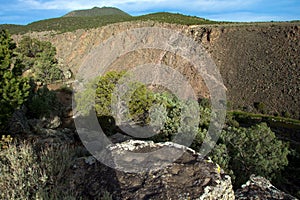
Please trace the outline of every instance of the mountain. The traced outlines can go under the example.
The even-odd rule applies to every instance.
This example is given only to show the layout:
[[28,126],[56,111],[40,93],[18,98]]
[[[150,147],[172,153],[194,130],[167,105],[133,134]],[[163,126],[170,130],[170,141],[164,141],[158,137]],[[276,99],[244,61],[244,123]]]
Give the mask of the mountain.
[[82,10],[78,10],[72,11],[63,16],[64,17],[88,17],[105,16],[112,15],[116,16],[116,15],[120,16],[124,16],[126,17],[130,16],[129,14],[117,8],[111,7],[106,7],[98,8],[100,7],[95,7],[91,9]]
[[121,22],[142,21],[151,21],[165,23],[187,25],[215,24],[220,22],[213,21],[202,18],[190,16],[179,14],[165,12],[153,13],[145,15],[139,16],[132,16],[121,10],[117,8],[107,7],[99,8],[94,6],[94,8],[85,10],[81,10],[73,11],[61,17],[42,20],[31,23],[27,25],[0,24],[0,29],[7,29],[12,34],[23,34],[29,32],[55,31],[60,33],[67,32],[72,32],[79,29],[85,29],[98,28],[107,25]]

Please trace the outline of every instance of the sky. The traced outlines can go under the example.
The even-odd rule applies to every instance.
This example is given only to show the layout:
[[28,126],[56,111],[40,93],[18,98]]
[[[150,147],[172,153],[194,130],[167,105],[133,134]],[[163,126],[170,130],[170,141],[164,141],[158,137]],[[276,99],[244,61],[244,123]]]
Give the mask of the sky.
[[245,22],[268,21],[281,21],[300,20],[300,0],[0,0],[0,24],[20,24],[24,25],[36,21],[51,18],[59,17],[73,10],[84,9],[88,9],[96,6],[99,7],[116,7],[134,16],[156,12],[167,12],[180,13],[188,15],[201,17],[212,20],[223,21],[236,21]]

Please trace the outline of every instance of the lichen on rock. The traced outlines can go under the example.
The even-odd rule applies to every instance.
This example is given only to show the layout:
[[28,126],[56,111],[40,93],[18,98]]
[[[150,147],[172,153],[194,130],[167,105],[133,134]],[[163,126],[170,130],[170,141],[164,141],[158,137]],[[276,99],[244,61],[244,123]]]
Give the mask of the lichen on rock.
[[[109,147],[112,156],[121,155],[118,157],[113,157],[116,169],[109,168],[98,162],[88,164],[85,162],[75,164],[77,167],[72,174],[84,174],[81,180],[75,179],[81,182],[73,189],[81,192],[80,196],[84,197],[87,193],[90,199],[98,197],[91,194],[100,194],[103,189],[107,190],[113,195],[113,199],[204,199],[235,199],[230,177],[222,171],[218,171],[218,165],[205,158],[203,158],[197,153],[191,149],[171,142],[165,143],[154,143],[150,141],[145,141],[129,140],[122,143],[113,144]],[[164,147],[166,147],[172,152],[182,152],[182,154],[175,162],[168,162],[163,159],[158,161],[158,165],[151,165],[156,167],[144,171],[136,172],[125,172],[126,165],[134,160],[121,156],[125,155],[122,151],[128,151],[147,155],[147,152],[152,152]],[[144,161],[148,158],[145,155],[145,160],[141,160],[141,165],[145,164]],[[82,188],[83,184],[87,187]]]

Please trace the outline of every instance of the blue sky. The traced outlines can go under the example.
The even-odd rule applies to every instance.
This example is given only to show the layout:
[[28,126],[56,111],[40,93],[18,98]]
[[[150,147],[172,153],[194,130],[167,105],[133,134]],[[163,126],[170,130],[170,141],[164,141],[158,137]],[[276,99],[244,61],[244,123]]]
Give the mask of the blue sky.
[[252,21],[277,21],[300,20],[300,0],[216,0],[133,0],[7,0],[0,0],[0,24],[8,23],[11,24],[27,24],[34,21],[50,18],[59,17],[70,11],[80,9],[88,9],[96,6],[100,7],[107,6],[117,7],[132,15],[138,15],[161,11],[165,11],[185,14],[189,15],[202,17],[213,20],[226,21],[243,21],[247,22]]

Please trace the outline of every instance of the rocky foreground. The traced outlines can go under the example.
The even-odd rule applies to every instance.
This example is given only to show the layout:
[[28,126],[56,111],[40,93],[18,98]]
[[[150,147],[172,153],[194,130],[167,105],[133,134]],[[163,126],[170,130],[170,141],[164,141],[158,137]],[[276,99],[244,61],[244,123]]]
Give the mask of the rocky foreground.
[[[112,194],[113,199],[142,199],[146,200],[151,199],[172,199],[181,200],[185,199],[206,200],[257,199],[255,200],[278,199],[294,200],[297,199],[277,189],[265,178],[252,175],[247,183],[234,193],[230,176],[225,174],[219,166],[208,159],[203,159],[193,150],[176,144],[168,143],[156,143],[133,140],[129,140],[122,143],[115,144],[111,146],[112,152],[119,154],[125,150],[129,150],[136,153],[148,151],[152,149],[166,147],[171,149],[185,151],[181,157],[173,163],[171,163],[167,166],[157,170],[153,170],[135,173],[121,171],[110,168],[98,162],[93,156],[77,158],[68,173],[67,178],[70,184],[69,186],[81,196],[85,199],[98,199],[104,190]],[[124,166],[117,166],[126,161],[125,155],[124,159],[121,163],[119,159],[115,167],[120,169]]]
[[[295,198],[277,189],[265,178],[252,175],[249,181],[236,191],[233,190],[230,176],[225,173],[218,165],[214,163],[208,158],[202,158],[198,153],[191,149],[180,145],[169,142],[163,143],[157,143],[135,140],[132,139],[119,133],[110,137],[112,144],[109,148],[109,152],[103,160],[106,161],[110,160],[109,165],[114,167],[111,168],[98,161],[95,157],[90,155],[80,142],[75,129],[71,126],[63,127],[65,122],[56,116],[45,120],[37,119],[28,120],[22,110],[18,110],[14,115],[11,125],[11,132],[23,135],[27,141],[34,141],[36,147],[41,148],[49,146],[75,146],[77,151],[81,151],[73,160],[70,168],[65,171],[63,175],[65,183],[61,186],[66,190],[72,191],[74,195],[83,199],[102,199],[104,192],[109,192],[113,199],[179,199],[262,199],[284,199],[291,200]],[[171,156],[177,154],[181,156],[173,162],[169,162],[168,155],[158,155],[157,163],[147,163],[147,153],[155,151],[165,147]],[[127,155],[126,152],[139,153],[144,156]],[[132,167],[141,166],[142,170],[133,170]],[[149,166],[148,170],[144,170]]]

